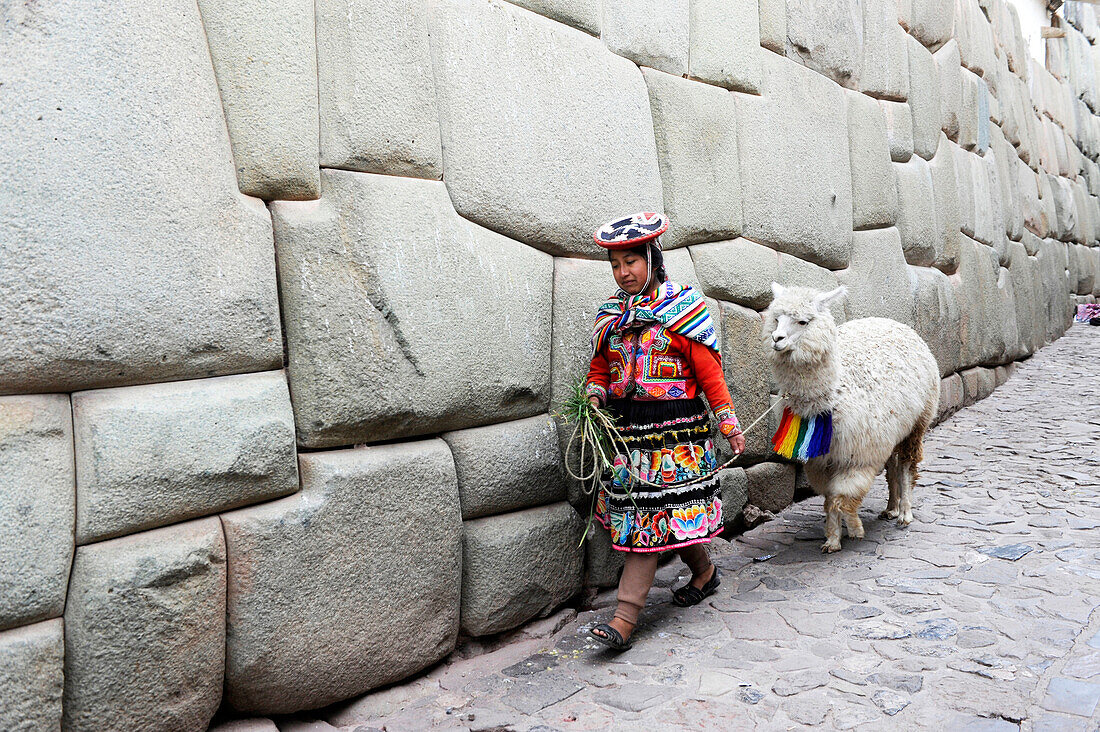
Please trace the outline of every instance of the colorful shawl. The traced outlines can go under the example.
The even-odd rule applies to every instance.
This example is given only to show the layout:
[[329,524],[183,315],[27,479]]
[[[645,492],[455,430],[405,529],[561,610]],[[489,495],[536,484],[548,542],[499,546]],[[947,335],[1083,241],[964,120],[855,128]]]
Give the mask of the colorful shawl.
[[773,448],[776,453],[785,458],[803,461],[827,454],[830,450],[833,431],[832,413],[828,411],[809,417],[803,417],[792,412],[789,407],[785,407],[780,425],[772,439]]
[[621,290],[598,309],[591,341],[593,354],[598,353],[612,333],[634,325],[645,325],[649,323],[659,323],[670,331],[691,339],[717,351],[717,340],[714,324],[703,296],[691,287],[667,281],[659,285],[652,299],[639,295],[631,296]]

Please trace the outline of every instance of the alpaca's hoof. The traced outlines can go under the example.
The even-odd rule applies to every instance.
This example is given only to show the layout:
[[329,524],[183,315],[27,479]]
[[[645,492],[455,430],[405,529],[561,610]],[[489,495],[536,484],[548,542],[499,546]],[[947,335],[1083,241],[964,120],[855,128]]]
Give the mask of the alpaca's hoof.
[[837,540],[828,540],[822,545],[821,549],[822,553],[833,553],[839,551],[841,548],[841,543]]
[[899,511],[895,509],[889,509],[882,511],[879,515],[879,519],[886,520],[896,519],[899,515]]
[[849,538],[860,540],[865,537],[865,530],[861,527],[855,532],[849,530],[848,533]]
[[899,516],[897,520],[897,525],[900,527],[906,527],[910,525],[913,521],[913,517],[911,513]]

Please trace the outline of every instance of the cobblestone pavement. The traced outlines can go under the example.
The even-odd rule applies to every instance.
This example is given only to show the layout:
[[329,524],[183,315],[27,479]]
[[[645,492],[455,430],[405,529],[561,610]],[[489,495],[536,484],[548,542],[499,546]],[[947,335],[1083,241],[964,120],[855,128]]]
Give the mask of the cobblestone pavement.
[[731,543],[715,542],[712,552],[725,577],[719,592],[702,605],[682,610],[669,604],[671,586],[683,581],[679,562],[662,567],[633,649],[617,655],[586,639],[587,628],[608,616],[613,593],[601,595],[602,609],[543,621],[544,638],[520,638],[478,657],[452,660],[415,681],[371,695],[343,709],[327,712],[329,723],[353,729],[591,730],[604,729],[789,729],[819,725],[827,729],[1096,730],[1100,727],[1100,420],[1100,328],[1078,326],[1018,369],[991,397],[951,417],[930,433],[916,497],[916,522],[906,530],[876,517],[887,501],[882,478],[862,508],[868,536],[862,541],[845,540],[842,553],[822,556],[823,520],[820,498],[800,503]]

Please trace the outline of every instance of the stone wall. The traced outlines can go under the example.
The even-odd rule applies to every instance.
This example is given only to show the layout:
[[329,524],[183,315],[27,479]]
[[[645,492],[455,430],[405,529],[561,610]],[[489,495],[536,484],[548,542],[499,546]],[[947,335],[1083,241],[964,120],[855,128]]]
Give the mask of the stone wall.
[[[1072,305],[1100,295],[1100,29],[1092,6],[1067,4],[1068,37],[1049,41],[1043,62],[1027,55],[1015,11],[1002,0],[737,0],[515,0],[200,0],[23,3],[4,10],[5,77],[0,98],[0,561],[0,729],[205,729],[216,710],[269,714],[318,707],[411,675],[448,655],[460,634],[497,634],[549,612],[588,584],[614,584],[616,566],[602,531],[579,549],[585,500],[563,477],[561,440],[550,414],[586,365],[589,323],[614,282],[589,233],[613,215],[646,208],[670,213],[667,265],[674,278],[701,288],[721,322],[721,350],[738,412],[751,420],[776,398],[758,336],[771,281],[852,290],[837,319],[886,316],[916,327],[940,360],[943,415],[988,394],[1028,355],[1065,332]],[[750,436],[746,465],[723,474],[728,516],[748,503],[774,511],[790,502],[802,480],[795,466],[770,460],[765,430]]]

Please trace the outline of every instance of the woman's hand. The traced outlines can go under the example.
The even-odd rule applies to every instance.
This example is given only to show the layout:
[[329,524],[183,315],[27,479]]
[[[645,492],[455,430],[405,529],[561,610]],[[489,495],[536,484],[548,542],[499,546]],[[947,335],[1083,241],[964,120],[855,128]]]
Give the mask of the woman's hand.
[[739,455],[745,451],[745,438],[743,434],[739,433],[738,434],[732,435],[727,438],[734,455]]
[[593,408],[599,408],[600,404],[598,398],[594,396],[589,396],[589,402]]

